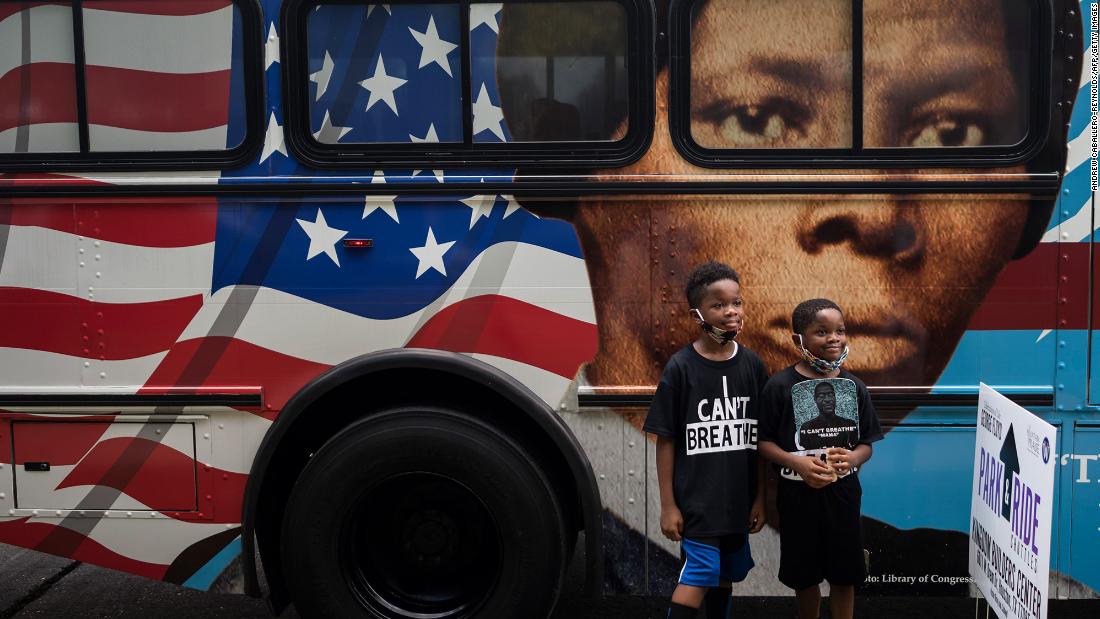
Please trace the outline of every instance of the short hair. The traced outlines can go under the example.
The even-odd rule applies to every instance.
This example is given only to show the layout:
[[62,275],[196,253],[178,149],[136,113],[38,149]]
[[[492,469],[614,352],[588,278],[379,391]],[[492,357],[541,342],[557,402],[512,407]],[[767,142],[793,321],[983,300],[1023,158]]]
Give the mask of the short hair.
[[690,307],[696,308],[701,301],[707,286],[715,282],[728,279],[740,284],[740,277],[734,269],[723,263],[712,260],[699,265],[690,273],[685,289],[685,296]]
[[827,382],[820,382],[815,386],[814,393],[815,397],[818,393],[818,392],[823,390],[823,388],[827,388],[830,392],[831,391],[835,394],[835,389],[831,383]]
[[820,311],[828,309],[833,309],[839,312],[843,315],[843,310],[835,303],[828,299],[818,298],[804,301],[798,304],[792,313],[791,322],[793,332],[800,334],[813,322],[816,316]]

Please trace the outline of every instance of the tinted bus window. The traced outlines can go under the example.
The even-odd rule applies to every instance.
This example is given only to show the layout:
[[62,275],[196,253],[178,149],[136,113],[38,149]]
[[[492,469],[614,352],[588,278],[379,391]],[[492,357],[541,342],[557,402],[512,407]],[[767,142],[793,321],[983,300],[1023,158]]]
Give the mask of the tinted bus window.
[[[461,39],[458,4],[324,4],[309,14],[307,25],[311,134],[320,143],[461,142],[463,137],[461,78],[462,64],[458,50]],[[404,27],[391,27],[396,20]]]
[[[1046,105],[1044,90],[1031,60],[1042,40],[1035,3],[1029,0],[753,0],[687,0],[673,9],[680,38],[675,44],[684,60],[673,57],[674,71],[682,70],[671,87],[687,109],[674,112],[680,150],[698,164],[734,162],[740,157],[783,163],[820,155],[843,161],[862,157],[868,161],[954,160],[965,164],[986,156],[998,163],[1026,154],[1029,125]],[[674,91],[687,89],[686,97]]]
[[162,1],[152,0],[86,0],[83,5],[85,72],[90,144],[90,151],[175,151],[220,150],[238,146],[244,135],[227,136],[231,116],[244,117],[244,96],[231,96],[232,66],[241,62],[240,51],[234,52],[234,23],[240,19],[231,0],[205,0],[185,3],[170,12]]
[[949,0],[928,1],[864,0],[863,41],[864,73],[864,145],[874,147],[949,148],[1016,144],[1024,138],[1027,126],[1030,49],[1028,3],[1020,0],[988,2]]
[[[615,2],[551,3],[517,3],[505,7],[505,38],[511,33],[529,33],[544,30],[556,33],[555,37],[528,37],[524,40],[505,42],[494,55],[473,56],[474,67],[495,65],[504,106],[511,110],[526,110],[525,114],[512,114],[507,121],[514,141],[593,141],[617,139],[627,131],[627,16],[623,6]],[[470,94],[476,102],[478,92]]]
[[[247,131],[245,84],[245,24],[240,8],[230,0],[196,0],[188,2],[166,2],[155,0],[86,0],[80,3],[0,3],[0,154],[82,153],[63,162],[114,160],[112,153],[129,153],[139,162],[143,153],[189,153],[205,153],[210,160],[243,145]],[[84,43],[78,51],[74,46],[77,40]]]
[[[461,31],[460,4],[321,4],[306,14],[310,134],[321,144],[403,143],[587,142],[613,140],[624,135],[628,127],[623,121],[628,115],[628,10],[617,2],[544,2],[500,4],[473,3],[469,5],[467,37]],[[510,40],[488,46],[479,44],[478,28],[527,34],[527,42]],[[504,121],[503,107],[524,111]],[[555,32],[555,37],[531,37],[530,32]],[[464,75],[463,54],[469,58],[468,74]],[[469,125],[470,142],[464,140],[464,123]],[[463,113],[464,97],[469,106],[468,117]],[[462,92],[464,78],[470,90]]]
[[852,146],[852,0],[707,0],[693,4],[691,39],[691,133],[697,144],[709,148],[839,148]]
[[46,153],[77,152],[80,148],[77,120],[76,89],[74,72],[73,21],[71,8],[65,4],[41,2],[0,3],[0,153]]

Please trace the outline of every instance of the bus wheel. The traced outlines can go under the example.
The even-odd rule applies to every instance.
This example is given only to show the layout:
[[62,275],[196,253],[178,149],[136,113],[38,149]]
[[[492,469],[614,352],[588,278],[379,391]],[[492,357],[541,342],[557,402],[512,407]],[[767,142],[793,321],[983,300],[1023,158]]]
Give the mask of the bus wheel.
[[313,456],[293,487],[283,525],[281,541],[283,569],[298,611],[305,616],[329,617],[366,616],[393,618],[534,617],[549,615],[557,598],[565,566],[565,527],[555,495],[536,462],[513,440],[476,419],[453,411],[420,407],[390,411],[361,420],[333,437]]

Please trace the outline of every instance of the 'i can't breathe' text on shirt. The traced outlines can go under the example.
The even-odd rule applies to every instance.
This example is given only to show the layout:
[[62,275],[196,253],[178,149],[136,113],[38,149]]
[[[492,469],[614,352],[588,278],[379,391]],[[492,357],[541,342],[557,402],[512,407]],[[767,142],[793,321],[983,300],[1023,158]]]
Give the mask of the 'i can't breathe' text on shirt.
[[666,365],[643,430],[676,441],[673,480],[674,496],[684,519],[684,536],[707,537],[747,532],[749,511],[755,491],[756,442],[759,396],[767,379],[767,373],[760,359],[753,351],[741,346],[733,358],[725,361],[712,361],[699,354],[691,344],[676,352]]

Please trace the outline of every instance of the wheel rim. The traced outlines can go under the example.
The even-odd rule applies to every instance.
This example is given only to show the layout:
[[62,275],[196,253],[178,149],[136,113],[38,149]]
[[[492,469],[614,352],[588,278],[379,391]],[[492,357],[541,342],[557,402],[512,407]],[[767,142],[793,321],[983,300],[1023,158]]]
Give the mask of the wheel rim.
[[363,605],[381,616],[439,619],[468,615],[478,608],[491,593],[500,576],[502,564],[499,527],[483,501],[467,487],[453,479],[432,473],[416,472],[390,477],[364,493],[345,521],[340,540],[342,570],[351,589]]

